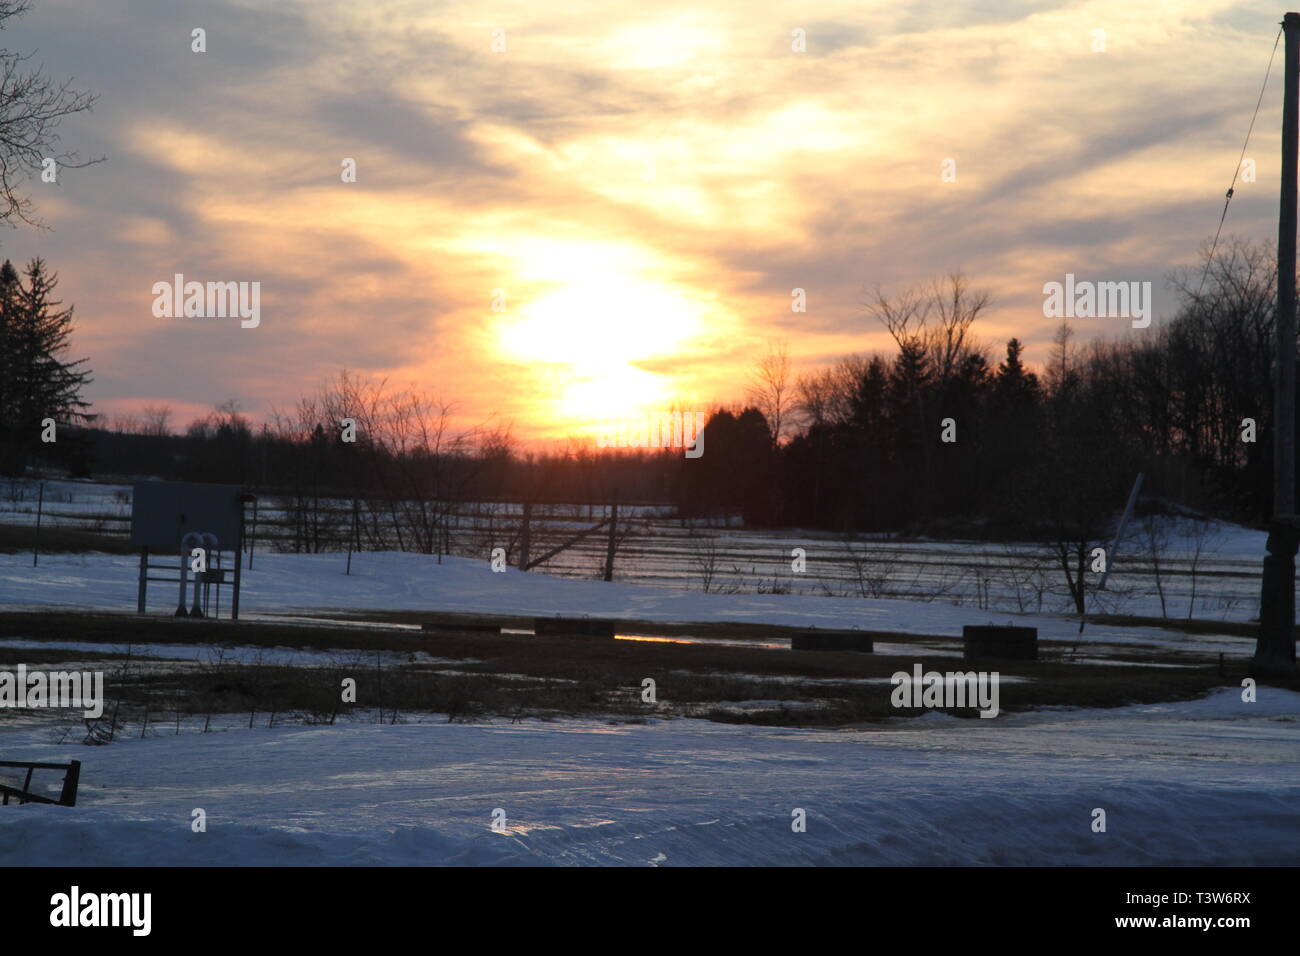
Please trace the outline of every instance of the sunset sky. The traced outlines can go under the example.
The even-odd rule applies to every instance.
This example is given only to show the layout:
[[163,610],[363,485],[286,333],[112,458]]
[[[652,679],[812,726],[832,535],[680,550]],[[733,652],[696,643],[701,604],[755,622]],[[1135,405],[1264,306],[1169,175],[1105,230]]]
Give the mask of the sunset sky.
[[[1166,275],[1191,264],[1215,229],[1284,8],[1265,3],[1012,0],[764,3],[759,0],[638,4],[517,2],[42,0],[0,40],[100,97],[93,113],[65,121],[61,146],[107,160],[28,190],[50,231],[8,230],[0,253],[17,261],[44,255],[78,313],[77,352],[91,357],[95,411],[129,412],[148,402],[172,405],[179,426],[232,396],[254,419],[291,404],[341,368],[422,385],[456,403],[463,422],[512,422],[519,439],[559,439],[612,416],[740,399],[748,370],[773,341],[786,340],[796,369],[888,343],[861,308],[866,288],[896,289],[960,270],[994,297],[978,334],[996,345],[1017,334],[1041,363],[1055,324],[1042,316],[1043,284],[1064,276],[1155,282],[1159,316]],[[1239,183],[1226,230],[1261,240],[1276,235],[1280,57],[1247,155],[1257,161],[1258,183]],[[192,280],[261,282],[261,324],[153,316],[151,286],[178,273]],[[1126,321],[1099,318],[1076,323],[1079,336],[1124,333]],[[191,53],[192,28],[206,29],[207,53]],[[340,181],[343,158],[357,160],[357,183]],[[793,288],[807,290],[807,313],[790,311]],[[944,159],[956,159],[956,182],[941,181]],[[794,30],[805,31],[806,52],[791,49]]]

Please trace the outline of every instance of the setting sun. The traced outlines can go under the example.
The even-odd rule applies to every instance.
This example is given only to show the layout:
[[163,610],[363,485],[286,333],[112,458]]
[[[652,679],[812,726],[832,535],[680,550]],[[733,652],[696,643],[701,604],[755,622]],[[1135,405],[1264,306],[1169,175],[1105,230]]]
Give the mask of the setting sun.
[[688,291],[666,282],[643,278],[631,264],[626,250],[596,247],[573,250],[571,256],[556,256],[554,248],[547,248],[544,261],[523,272],[539,279],[537,295],[514,308],[507,308],[495,327],[495,345],[503,359],[534,366],[549,398],[549,419],[585,431],[596,422],[651,412],[667,405],[676,390],[671,373],[644,368],[642,362],[660,366],[665,358],[687,352],[708,327],[703,307]]

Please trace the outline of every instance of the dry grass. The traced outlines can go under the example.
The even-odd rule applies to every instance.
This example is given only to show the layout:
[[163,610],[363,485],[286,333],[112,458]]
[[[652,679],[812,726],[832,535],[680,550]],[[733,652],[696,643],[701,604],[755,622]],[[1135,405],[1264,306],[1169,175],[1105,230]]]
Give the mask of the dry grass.
[[[43,525],[39,534],[39,546],[41,554],[102,552],[112,554],[138,554],[140,549],[132,547],[128,538],[121,535],[103,534],[49,525]],[[0,553],[14,554],[31,553],[37,540],[35,525],[0,524]]]
[[[382,720],[423,713],[455,719],[496,716],[604,715],[628,719],[688,715],[724,721],[792,726],[861,724],[920,713],[892,708],[888,682],[862,683],[863,678],[886,678],[919,662],[926,671],[994,670],[1031,681],[1001,684],[1000,705],[1005,713],[1051,706],[1105,707],[1194,698],[1216,687],[1238,685],[1247,665],[1237,663],[1221,676],[1215,661],[1205,660],[1190,668],[1122,667],[1067,663],[1062,652],[1047,645],[1042,661],[967,662],[958,657],[799,652],[718,645],[646,643],[592,639],[564,639],[449,630],[430,632],[262,622],[192,621],[164,616],[64,613],[0,613],[0,637],[80,641],[105,645],[103,652],[0,650],[0,666],[98,659],[104,662],[110,696],[120,702],[123,721],[142,720],[145,713],[188,715],[250,713],[250,721],[263,726],[274,717],[328,722],[358,707]],[[338,652],[333,663],[314,667],[239,663],[142,666],[139,656],[122,668],[121,648],[153,643],[286,647]],[[692,635],[770,637],[789,629],[732,625],[688,626]],[[739,713],[730,703],[753,700],[800,701],[816,707],[773,706]],[[340,687],[347,676],[357,681],[357,705],[342,705]],[[408,664],[375,666],[375,650],[405,654]],[[641,702],[643,679],[655,680],[658,705]],[[457,663],[417,663],[416,651]],[[687,626],[638,625],[641,633]],[[893,642],[915,641],[915,635],[889,635]],[[1270,682],[1299,689],[1300,682]]]

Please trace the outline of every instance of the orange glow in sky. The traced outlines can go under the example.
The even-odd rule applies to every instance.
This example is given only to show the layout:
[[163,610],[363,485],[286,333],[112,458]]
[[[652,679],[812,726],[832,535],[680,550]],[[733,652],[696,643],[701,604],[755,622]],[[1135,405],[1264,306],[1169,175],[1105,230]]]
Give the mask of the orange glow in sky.
[[[997,360],[1011,334],[1025,342],[1031,365],[1045,361],[1056,324],[1042,318],[1042,284],[1070,273],[1162,284],[1212,233],[1277,25],[1276,11],[1225,0],[990,3],[954,0],[937,19],[926,2],[730,0],[704,6],[681,0],[632,7],[580,0],[554,8],[507,0],[488,9],[470,1],[387,0],[225,7],[221,42],[201,57],[174,40],[193,29],[182,6],[122,29],[124,2],[48,0],[24,20],[50,74],[76,76],[103,104],[63,129],[71,147],[110,161],[65,173],[34,197],[52,232],[9,236],[5,256],[45,256],[78,316],[77,351],[91,358],[94,410],[138,412],[142,403],[171,404],[179,424],[232,397],[256,420],[294,404],[344,367],[359,375],[418,385],[455,404],[460,424],[507,423],[521,442],[588,434],[610,419],[742,401],[751,368],[773,343],[787,341],[794,374],[853,353],[893,347],[861,307],[867,290],[922,284],[958,269],[993,298],[976,330]],[[153,318],[151,286],[180,272],[197,281],[260,281],[261,327]],[[1259,239],[1273,234],[1279,95],[1272,84],[1251,142],[1258,182],[1239,181],[1228,230]],[[1118,331],[1079,323],[1077,342]],[[804,290],[807,312],[791,311],[792,290]],[[340,178],[345,159],[355,162],[356,182]]]

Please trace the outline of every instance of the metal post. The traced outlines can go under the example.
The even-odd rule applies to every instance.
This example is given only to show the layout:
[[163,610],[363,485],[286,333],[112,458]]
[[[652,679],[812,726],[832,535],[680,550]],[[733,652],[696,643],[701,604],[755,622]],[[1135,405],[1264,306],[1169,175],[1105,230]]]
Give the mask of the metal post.
[[[253,567],[253,561],[257,526],[258,506],[258,500],[255,498],[253,502],[253,514],[251,535],[249,540],[248,563],[247,567],[250,571]],[[241,522],[242,520],[242,510],[241,512]]]
[[179,596],[177,609],[174,616],[179,617],[189,617],[189,612],[186,605],[186,591],[188,568],[188,542],[193,535],[188,533],[182,537],[180,551],[179,586]]
[[[231,598],[231,620],[238,620],[239,615],[242,560],[240,559],[245,535],[244,515],[245,511],[244,505],[250,496],[241,495],[241,499],[239,527],[239,540],[236,546],[235,557],[233,588]],[[250,555],[249,566],[251,570],[252,554],[252,545],[250,541]],[[253,497],[254,513],[256,516],[257,498]]]
[[357,536],[357,513],[358,509],[356,499],[354,499],[353,506],[353,510],[352,533],[350,537],[347,559],[347,564],[345,574],[350,576],[350,571],[353,551]]
[[618,491],[615,489],[613,500],[610,507],[609,529],[606,561],[604,571],[603,580],[607,582],[612,581],[613,570],[616,547],[616,538],[618,518]]
[[44,481],[39,484],[38,499],[38,510],[35,534],[33,561],[33,567],[38,567],[39,541],[41,524],[43,509],[43,501]]
[[527,571],[529,567],[530,549],[530,534],[531,502],[525,501],[522,506],[522,521],[520,551],[518,566],[520,571]]
[[138,588],[137,613],[142,614],[146,612],[148,557],[148,547],[144,546],[141,551]]
[[1096,590],[1105,590],[1107,580],[1120,544],[1125,529],[1132,516],[1144,477],[1144,473],[1139,473],[1132,488],[1124,511],[1111,544],[1110,550],[1106,554],[1105,568]]
[[1295,513],[1296,246],[1297,224],[1297,151],[1300,129],[1300,13],[1288,12],[1283,21],[1285,56],[1277,278],[1278,285],[1276,327],[1277,356],[1274,401],[1274,496],[1273,519],[1266,545],[1260,607],[1260,624],[1255,655],[1256,668],[1270,672],[1295,672],[1295,559],[1300,539],[1300,528]]
[[200,604],[201,582],[202,577],[205,572],[195,572],[194,576],[193,591],[193,605],[188,615],[192,618],[203,618],[205,615],[203,609]]

